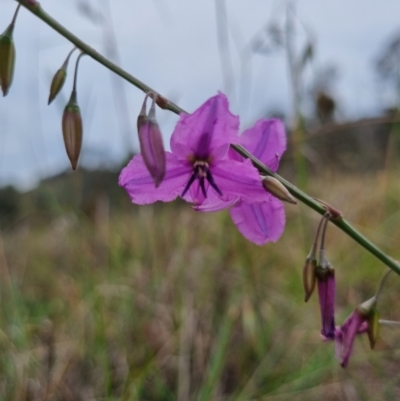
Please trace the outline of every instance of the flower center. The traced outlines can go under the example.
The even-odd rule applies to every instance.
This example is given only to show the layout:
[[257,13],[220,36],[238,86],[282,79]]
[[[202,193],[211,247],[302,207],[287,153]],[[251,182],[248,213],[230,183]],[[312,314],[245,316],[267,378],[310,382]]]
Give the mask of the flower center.
[[200,160],[193,162],[193,172],[181,195],[183,197],[187,192],[195,180],[198,179],[201,190],[205,198],[207,197],[207,191],[205,185],[205,180],[207,180],[213,189],[222,197],[222,193],[216,184],[211,173],[210,167],[208,162]]

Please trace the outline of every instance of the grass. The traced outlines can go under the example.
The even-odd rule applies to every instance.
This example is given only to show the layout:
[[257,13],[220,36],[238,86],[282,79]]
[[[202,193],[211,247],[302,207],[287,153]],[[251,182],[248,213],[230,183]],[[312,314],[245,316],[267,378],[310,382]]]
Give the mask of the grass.
[[[195,401],[294,400],[392,400],[399,396],[400,341],[397,329],[383,328],[375,351],[369,351],[366,337],[358,338],[349,368],[343,371],[334,357],[334,344],[321,342],[318,304],[316,294],[306,305],[303,300],[301,269],[318,222],[318,216],[302,206],[287,205],[287,228],[279,243],[259,247],[247,241],[238,233],[227,212],[212,214],[195,213],[181,202],[139,207],[131,205],[121,191],[116,199],[106,194],[94,198],[90,208],[71,207],[82,192],[82,178],[71,174],[62,187],[46,185],[37,193],[23,196],[20,221],[3,226],[0,242],[0,398],[6,400],[191,400]],[[398,255],[400,190],[393,174],[337,175],[326,172],[309,180],[309,193],[340,208],[347,218],[394,257]],[[334,227],[329,227],[327,248],[328,256],[335,267],[338,285],[337,318],[338,324],[362,301],[372,296],[384,267]],[[400,320],[397,304],[398,283],[393,275],[384,292],[379,304],[382,318]]]

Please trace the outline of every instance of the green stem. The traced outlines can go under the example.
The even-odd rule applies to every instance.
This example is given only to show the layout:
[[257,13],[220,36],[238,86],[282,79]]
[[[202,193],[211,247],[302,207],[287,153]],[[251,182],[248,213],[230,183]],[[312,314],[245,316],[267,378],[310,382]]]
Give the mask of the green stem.
[[[95,60],[139,89],[146,93],[150,92],[159,93],[134,77],[124,70],[104,57],[65,28],[43,10],[38,2],[31,5],[24,0],[15,0],[25,7],[40,19],[77,47],[87,55]],[[277,174],[272,171],[244,148],[240,145],[231,145],[232,148],[244,157],[251,159],[255,167],[262,173],[274,177],[284,185],[294,197],[319,214],[324,215],[326,210],[321,204],[289,182]],[[354,228],[349,222],[342,218],[331,220],[335,225],[387,266],[400,275],[400,264],[387,255],[373,243]],[[177,114],[186,112],[173,102],[167,101],[165,108]]]

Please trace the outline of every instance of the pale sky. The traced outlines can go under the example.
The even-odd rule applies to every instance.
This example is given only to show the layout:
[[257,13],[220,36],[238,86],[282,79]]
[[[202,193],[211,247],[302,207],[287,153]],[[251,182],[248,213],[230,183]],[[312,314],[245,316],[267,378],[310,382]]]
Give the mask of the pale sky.
[[[218,49],[216,15],[216,0],[108,0],[113,6],[109,13],[106,0],[90,0],[86,2],[97,9],[101,8],[106,18],[111,18],[116,37],[121,66],[135,76],[176,102],[190,112],[219,90],[228,92],[233,112],[240,114],[242,127],[247,127],[269,110],[282,110],[289,118],[292,113],[292,96],[289,84],[285,52],[281,50],[267,56],[247,52],[248,44],[255,38],[260,36],[267,25],[272,22],[284,27],[286,2],[282,0],[226,0],[228,37],[233,75],[233,86],[225,88]],[[0,99],[0,185],[13,184],[22,189],[32,188],[41,177],[51,176],[69,168],[69,162],[65,153],[61,130],[62,111],[71,89],[75,58],[71,59],[68,79],[60,97],[47,107],[49,85],[53,74],[61,65],[72,46],[62,37],[22,8],[14,31],[17,54],[14,81],[8,96]],[[335,64],[339,72],[335,93],[340,105],[340,118],[345,119],[377,114],[390,104],[391,98],[379,87],[373,65],[382,47],[395,33],[400,32],[400,2],[396,0],[373,1],[369,0],[299,0],[295,3],[296,13],[296,42],[299,52],[310,35],[317,45],[313,64],[307,67],[304,78],[306,85],[310,80],[314,70],[326,65]],[[113,88],[123,82],[112,78],[110,72],[87,57],[81,60],[78,82],[78,98],[84,122],[84,137],[80,166],[116,165],[125,155],[128,148],[137,150],[136,118],[144,95],[133,86],[123,83],[129,114],[121,118],[121,105],[115,103]],[[104,28],[82,16],[74,1],[41,0],[42,7],[57,20],[104,55]],[[167,148],[177,117],[169,112],[156,110]],[[0,31],[4,31],[12,17],[16,4],[13,0],[0,0]]]

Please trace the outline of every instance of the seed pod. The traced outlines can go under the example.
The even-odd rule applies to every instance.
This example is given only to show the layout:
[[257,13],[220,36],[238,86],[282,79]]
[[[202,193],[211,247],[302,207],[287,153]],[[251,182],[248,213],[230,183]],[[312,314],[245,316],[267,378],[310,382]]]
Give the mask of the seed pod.
[[62,129],[65,147],[68,156],[73,170],[76,169],[80,153],[82,142],[82,120],[79,107],[77,103],[76,95],[76,91],[73,90],[69,101],[65,107],[62,119]]
[[295,200],[283,184],[281,184],[278,180],[273,177],[267,176],[266,176],[262,178],[262,183],[265,189],[277,198],[283,201],[294,204],[297,204],[296,200]]
[[0,37],[0,85],[2,89],[3,97],[7,95],[12,83],[13,79],[15,63],[15,48],[12,34],[14,26],[13,22]]

